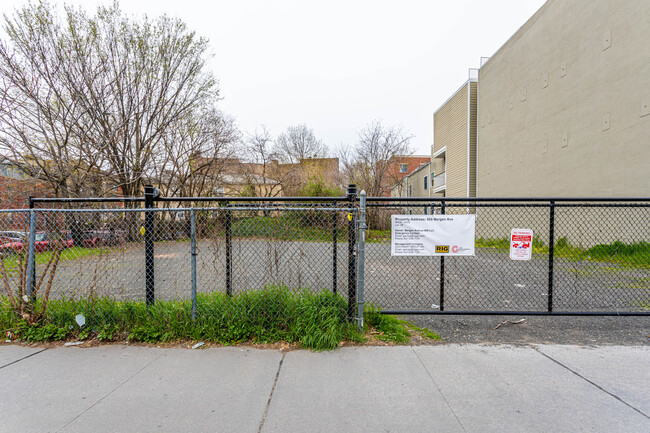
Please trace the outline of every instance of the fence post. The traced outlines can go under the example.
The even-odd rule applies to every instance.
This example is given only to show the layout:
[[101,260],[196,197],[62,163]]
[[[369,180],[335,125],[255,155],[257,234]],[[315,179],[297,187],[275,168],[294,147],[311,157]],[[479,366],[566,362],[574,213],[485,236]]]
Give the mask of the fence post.
[[36,223],[36,211],[32,208],[29,213],[30,219],[28,249],[27,267],[26,286],[27,295],[31,300],[35,300],[35,282],[36,278],[35,263],[35,245]]
[[145,221],[144,225],[145,233],[145,272],[146,294],[146,305],[153,305],[155,301],[155,291],[154,246],[154,215],[152,209],[154,205],[154,199],[156,195],[156,189],[151,185],[145,185],[144,189],[145,209]]
[[[444,301],[445,279],[445,257],[440,255],[440,277],[439,275],[440,283],[439,297],[440,299],[440,311],[444,311]],[[445,213],[445,202],[441,200],[441,214],[444,215]]]
[[548,304],[547,309],[550,314],[553,310],[553,283],[554,261],[554,230],[555,208],[555,201],[551,200],[550,203],[550,210],[549,233],[549,259],[548,282]]
[[[353,216],[353,212],[348,213],[348,310],[347,314],[348,320],[354,320],[356,312],[356,263],[355,250],[356,242],[355,219]],[[354,208],[357,192],[357,186],[354,184],[349,184],[347,188],[347,197],[350,210]]]
[[232,296],[232,242],[231,235],[232,217],[231,210],[227,208],[230,203],[226,202],[225,218],[225,222],[226,252],[226,293],[228,296]]
[[360,194],[359,221],[358,225],[359,231],[358,254],[357,297],[358,297],[357,324],[360,332],[363,332],[364,304],[365,300],[365,292],[364,294],[365,285],[365,231],[367,227],[366,224],[366,193],[363,189]]
[[191,284],[192,314],[192,320],[196,322],[197,296],[197,286],[196,263],[196,258],[197,254],[196,249],[196,230],[195,211],[193,208],[191,211],[191,280]]
[[[332,267],[333,272],[332,287],[333,293],[336,294],[337,292],[337,212],[335,208],[332,213],[332,244],[333,248]],[[333,202],[333,207],[336,208],[337,204],[336,202]]]

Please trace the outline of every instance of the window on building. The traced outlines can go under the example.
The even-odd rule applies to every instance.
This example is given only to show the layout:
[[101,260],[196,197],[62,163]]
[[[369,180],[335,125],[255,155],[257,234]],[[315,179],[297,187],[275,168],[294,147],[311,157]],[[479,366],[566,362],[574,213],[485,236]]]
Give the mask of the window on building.
[[427,190],[428,188],[428,177],[426,176],[424,176],[424,190]]
[[402,173],[407,173],[408,171],[408,164],[399,164],[399,172]]
[[412,191],[413,193],[412,189],[413,185],[411,184],[409,184],[408,187],[408,197],[412,197]]
[[434,187],[434,183],[435,173],[436,172],[432,171],[430,177],[431,186],[432,188]]

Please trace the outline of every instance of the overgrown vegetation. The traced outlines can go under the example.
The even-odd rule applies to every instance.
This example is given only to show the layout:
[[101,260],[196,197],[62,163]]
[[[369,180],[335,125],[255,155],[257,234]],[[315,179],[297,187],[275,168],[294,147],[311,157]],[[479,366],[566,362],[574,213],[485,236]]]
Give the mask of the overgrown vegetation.
[[[106,298],[97,298],[82,300],[50,300],[47,310],[38,323],[29,323],[14,312],[6,297],[0,298],[0,327],[13,333],[14,338],[30,342],[75,339],[80,340],[158,342],[187,341],[206,341],[229,345],[243,342],[264,343],[284,342],[298,343],[303,347],[316,350],[329,350],[338,347],[341,342],[365,343],[366,339],[346,318],[347,302],[342,296],[325,291],[314,293],[303,291],[293,291],[285,287],[272,287],[261,291],[243,292],[231,297],[221,293],[201,294],[197,297],[197,321],[192,321],[192,309],[190,300],[159,301],[151,307],[140,301],[117,301]],[[411,328],[430,339],[439,339],[437,335],[413,326],[407,322],[390,316],[381,315],[378,309],[369,306],[365,314],[366,330],[382,341],[404,343],[409,341]],[[75,317],[82,313],[86,322],[82,328],[77,325]]]
[[[628,244],[618,241],[608,244],[599,244],[587,249],[573,245],[568,242],[566,237],[561,237],[556,242],[554,246],[554,256],[571,260],[583,260],[604,261],[616,263],[624,266],[639,267],[650,267],[650,243],[644,241]],[[482,248],[503,249],[509,249],[510,245],[508,238],[478,238],[476,241],[476,247]],[[533,254],[549,254],[549,247],[536,236],[533,240]]]

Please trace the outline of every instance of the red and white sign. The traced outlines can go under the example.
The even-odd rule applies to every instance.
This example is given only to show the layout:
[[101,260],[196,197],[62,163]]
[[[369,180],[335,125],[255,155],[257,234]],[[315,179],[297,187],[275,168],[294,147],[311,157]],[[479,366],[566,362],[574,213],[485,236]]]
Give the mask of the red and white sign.
[[528,229],[512,229],[510,240],[510,259],[515,260],[530,260],[532,257],[533,231]]

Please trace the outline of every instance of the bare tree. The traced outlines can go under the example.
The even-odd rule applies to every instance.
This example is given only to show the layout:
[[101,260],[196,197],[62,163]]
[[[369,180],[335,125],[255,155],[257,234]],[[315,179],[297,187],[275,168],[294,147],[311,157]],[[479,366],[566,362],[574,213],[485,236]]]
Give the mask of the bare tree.
[[360,189],[365,189],[369,196],[384,196],[390,191],[391,181],[389,166],[392,160],[399,156],[411,154],[410,140],[414,137],[406,132],[400,126],[383,127],[378,120],[372,122],[358,133],[358,142],[350,148],[339,150],[339,158],[342,163],[342,169],[349,183],[356,183]]
[[[163,16],[152,23],[145,18],[139,22],[131,21],[122,14],[117,5],[113,4],[112,8],[100,8],[94,19],[86,20],[83,14],[77,12],[78,21],[84,22],[89,29],[98,28],[97,37],[92,39],[91,52],[95,55],[85,56],[83,51],[79,51],[74,65],[81,72],[97,63],[102,71],[102,79],[85,79],[78,91],[78,97],[97,125],[96,134],[102,138],[101,146],[96,150],[105,153],[108,167],[117,180],[125,195],[133,195],[139,192],[144,179],[150,174],[155,154],[166,151],[163,138],[166,132],[195,108],[204,106],[213,102],[217,95],[217,84],[212,75],[204,71],[206,62],[207,40],[197,37],[179,20]],[[74,41],[81,45],[86,38],[77,37]]]
[[11,18],[6,17],[5,28],[11,43],[0,46],[0,76],[8,85],[1,90],[0,101],[18,109],[4,110],[0,114],[0,150],[11,155],[32,173],[50,181],[58,194],[71,194],[87,183],[89,175],[108,176],[124,195],[137,195],[144,183],[155,176],[157,160],[170,149],[166,135],[197,109],[209,110],[218,98],[217,80],[205,70],[208,41],[198,37],[179,20],[163,16],[153,21],[130,19],[123,14],[116,3],[109,7],[100,7],[92,18],[81,10],[66,6],[66,16],[60,20],[49,3],[26,6]]
[[284,163],[298,163],[303,159],[321,157],[326,157],[328,150],[324,143],[315,136],[312,129],[308,128],[305,124],[299,124],[288,128],[286,133],[283,133],[278,136],[274,150],[280,161]]
[[86,113],[75,98],[61,71],[69,60],[68,53],[61,45],[62,33],[53,16],[44,4],[27,8],[17,15],[14,21],[7,18],[4,28],[13,44],[0,43],[0,75],[3,85],[0,89],[0,151],[9,162],[30,176],[46,180],[56,195],[68,196],[81,194],[95,183],[90,179],[97,176],[103,155],[89,151],[87,144],[93,139],[88,134],[88,125]]
[[[241,193],[245,195],[264,197],[273,197],[281,195],[282,191],[283,178],[283,174],[280,169],[276,154],[273,148],[273,143],[270,132],[263,126],[253,133],[248,135],[245,141],[246,159],[235,172],[233,180],[243,186]],[[242,177],[241,181],[238,177]]]
[[193,111],[169,128],[162,140],[165,151],[154,157],[154,182],[166,196],[209,196],[218,194],[218,189],[223,186],[225,172],[229,169],[235,157],[241,137],[233,119],[225,115],[218,110],[211,108],[209,110]]

